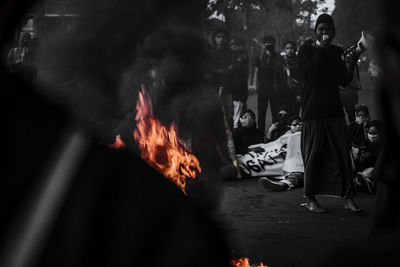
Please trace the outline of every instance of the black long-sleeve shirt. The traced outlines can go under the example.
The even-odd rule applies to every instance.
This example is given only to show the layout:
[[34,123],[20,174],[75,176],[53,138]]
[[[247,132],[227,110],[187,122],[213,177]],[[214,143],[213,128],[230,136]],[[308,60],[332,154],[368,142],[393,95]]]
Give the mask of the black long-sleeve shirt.
[[346,65],[342,57],[343,49],[335,45],[331,45],[325,48],[320,48],[313,45],[303,45],[299,50],[298,56],[300,72],[304,82],[304,85],[301,96],[302,100],[302,118],[305,120],[314,119],[331,118],[344,116],[343,109],[340,98],[339,89],[339,85],[346,86],[348,81]]

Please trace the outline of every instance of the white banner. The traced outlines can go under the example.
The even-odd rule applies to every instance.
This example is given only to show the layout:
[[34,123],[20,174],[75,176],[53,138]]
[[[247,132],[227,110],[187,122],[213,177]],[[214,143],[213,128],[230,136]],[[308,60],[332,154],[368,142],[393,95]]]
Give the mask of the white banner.
[[244,177],[273,176],[282,176],[286,172],[304,172],[304,167],[300,148],[301,132],[293,134],[285,134],[275,141],[267,143],[262,143],[250,146],[249,147],[249,152],[242,155],[238,155],[238,161],[241,172]]
[[283,175],[283,171],[282,169],[286,154],[286,146],[288,135],[285,135],[274,141],[267,143],[262,143],[250,146],[249,147],[249,152],[242,155],[238,155],[238,159],[239,165],[241,172],[244,177],[250,177],[278,175]]
[[297,132],[297,133],[292,134],[288,137],[287,142],[287,152],[285,160],[283,166],[283,171],[288,172],[304,172],[304,165],[301,152],[301,148],[300,144],[301,140],[301,132]]

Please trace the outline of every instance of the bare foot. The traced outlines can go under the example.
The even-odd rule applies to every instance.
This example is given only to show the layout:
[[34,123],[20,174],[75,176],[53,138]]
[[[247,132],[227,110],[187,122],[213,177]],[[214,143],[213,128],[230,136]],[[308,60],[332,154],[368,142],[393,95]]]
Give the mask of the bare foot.
[[358,206],[354,201],[353,198],[345,198],[344,201],[344,206],[346,210],[349,210],[353,212],[360,212],[361,210]]
[[323,213],[327,211],[319,205],[315,198],[307,198],[305,207],[310,211],[316,213]]

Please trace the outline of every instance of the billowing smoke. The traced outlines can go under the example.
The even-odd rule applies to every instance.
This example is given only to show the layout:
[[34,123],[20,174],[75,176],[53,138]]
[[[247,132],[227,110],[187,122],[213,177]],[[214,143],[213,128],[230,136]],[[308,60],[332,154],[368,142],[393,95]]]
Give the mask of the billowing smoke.
[[152,95],[156,115],[166,124],[175,121],[184,140],[191,139],[193,133],[197,136],[193,142],[199,149],[195,150],[204,170],[216,163],[217,154],[208,155],[215,140],[223,130],[223,125],[219,119],[220,109],[216,96],[216,90],[203,82],[206,74],[207,54],[203,31],[204,14],[207,4],[207,0],[184,0],[180,1],[146,0],[137,1],[123,0],[114,1],[102,0],[88,0],[80,2],[79,20],[63,32],[52,33],[41,39],[38,51],[38,72],[40,80],[46,85],[43,90],[65,106],[72,112],[92,125],[97,133],[109,143],[112,143],[116,134],[121,134],[125,142],[133,142],[133,135],[136,101],[141,84],[147,86]]
[[[151,69],[156,69],[168,85],[163,88],[169,91],[158,91],[156,99],[162,99],[166,96],[172,97],[183,90],[188,90],[198,82],[203,70],[204,48],[200,29],[203,11],[206,7],[206,1],[130,1],[126,0],[110,1],[101,1],[87,0],[80,4],[79,17],[69,29],[62,32],[50,33],[40,40],[38,52],[38,67],[40,79],[47,84],[52,95],[67,105],[74,113],[91,121],[101,131],[107,132],[107,129],[113,129],[119,124],[119,120],[133,110],[136,102],[136,94]],[[174,108],[163,107],[171,112]]]

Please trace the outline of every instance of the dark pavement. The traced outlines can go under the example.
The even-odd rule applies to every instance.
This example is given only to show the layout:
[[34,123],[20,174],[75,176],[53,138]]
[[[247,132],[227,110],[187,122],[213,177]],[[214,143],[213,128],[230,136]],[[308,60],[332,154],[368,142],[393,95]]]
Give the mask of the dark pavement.
[[[224,183],[224,194],[217,215],[233,249],[233,254],[235,258],[248,257],[251,264],[266,263],[269,267],[304,266],[313,266],[326,256],[334,247],[343,245],[353,241],[359,240],[368,235],[370,221],[374,206],[375,196],[359,193],[355,199],[363,211],[359,213],[352,213],[344,209],[342,200],[333,197],[323,196],[318,197],[322,206],[327,209],[327,213],[321,214],[313,214],[301,205],[304,201],[302,188],[281,192],[273,192],[258,185],[257,178],[248,178],[237,181],[229,181]],[[363,89],[359,92],[359,104],[364,103],[370,108],[371,118],[377,118],[377,112],[374,97],[374,83],[368,78],[366,73],[361,73]],[[256,111],[256,95],[250,95],[248,102],[248,107]],[[269,112],[267,118],[267,125],[271,124]]]
[[272,192],[257,185],[257,178],[249,178],[238,181],[225,182],[223,199],[222,204],[218,212],[236,258],[248,257],[253,265],[260,262],[271,267],[296,266],[312,266],[328,254],[333,247],[345,244],[351,241],[356,241],[368,235],[370,218],[373,210],[375,196],[359,193],[355,199],[363,211],[359,213],[352,213],[344,209],[342,200],[333,197],[323,196],[318,197],[322,206],[328,210],[323,214],[313,214],[300,205],[304,202],[301,188],[280,192]]

